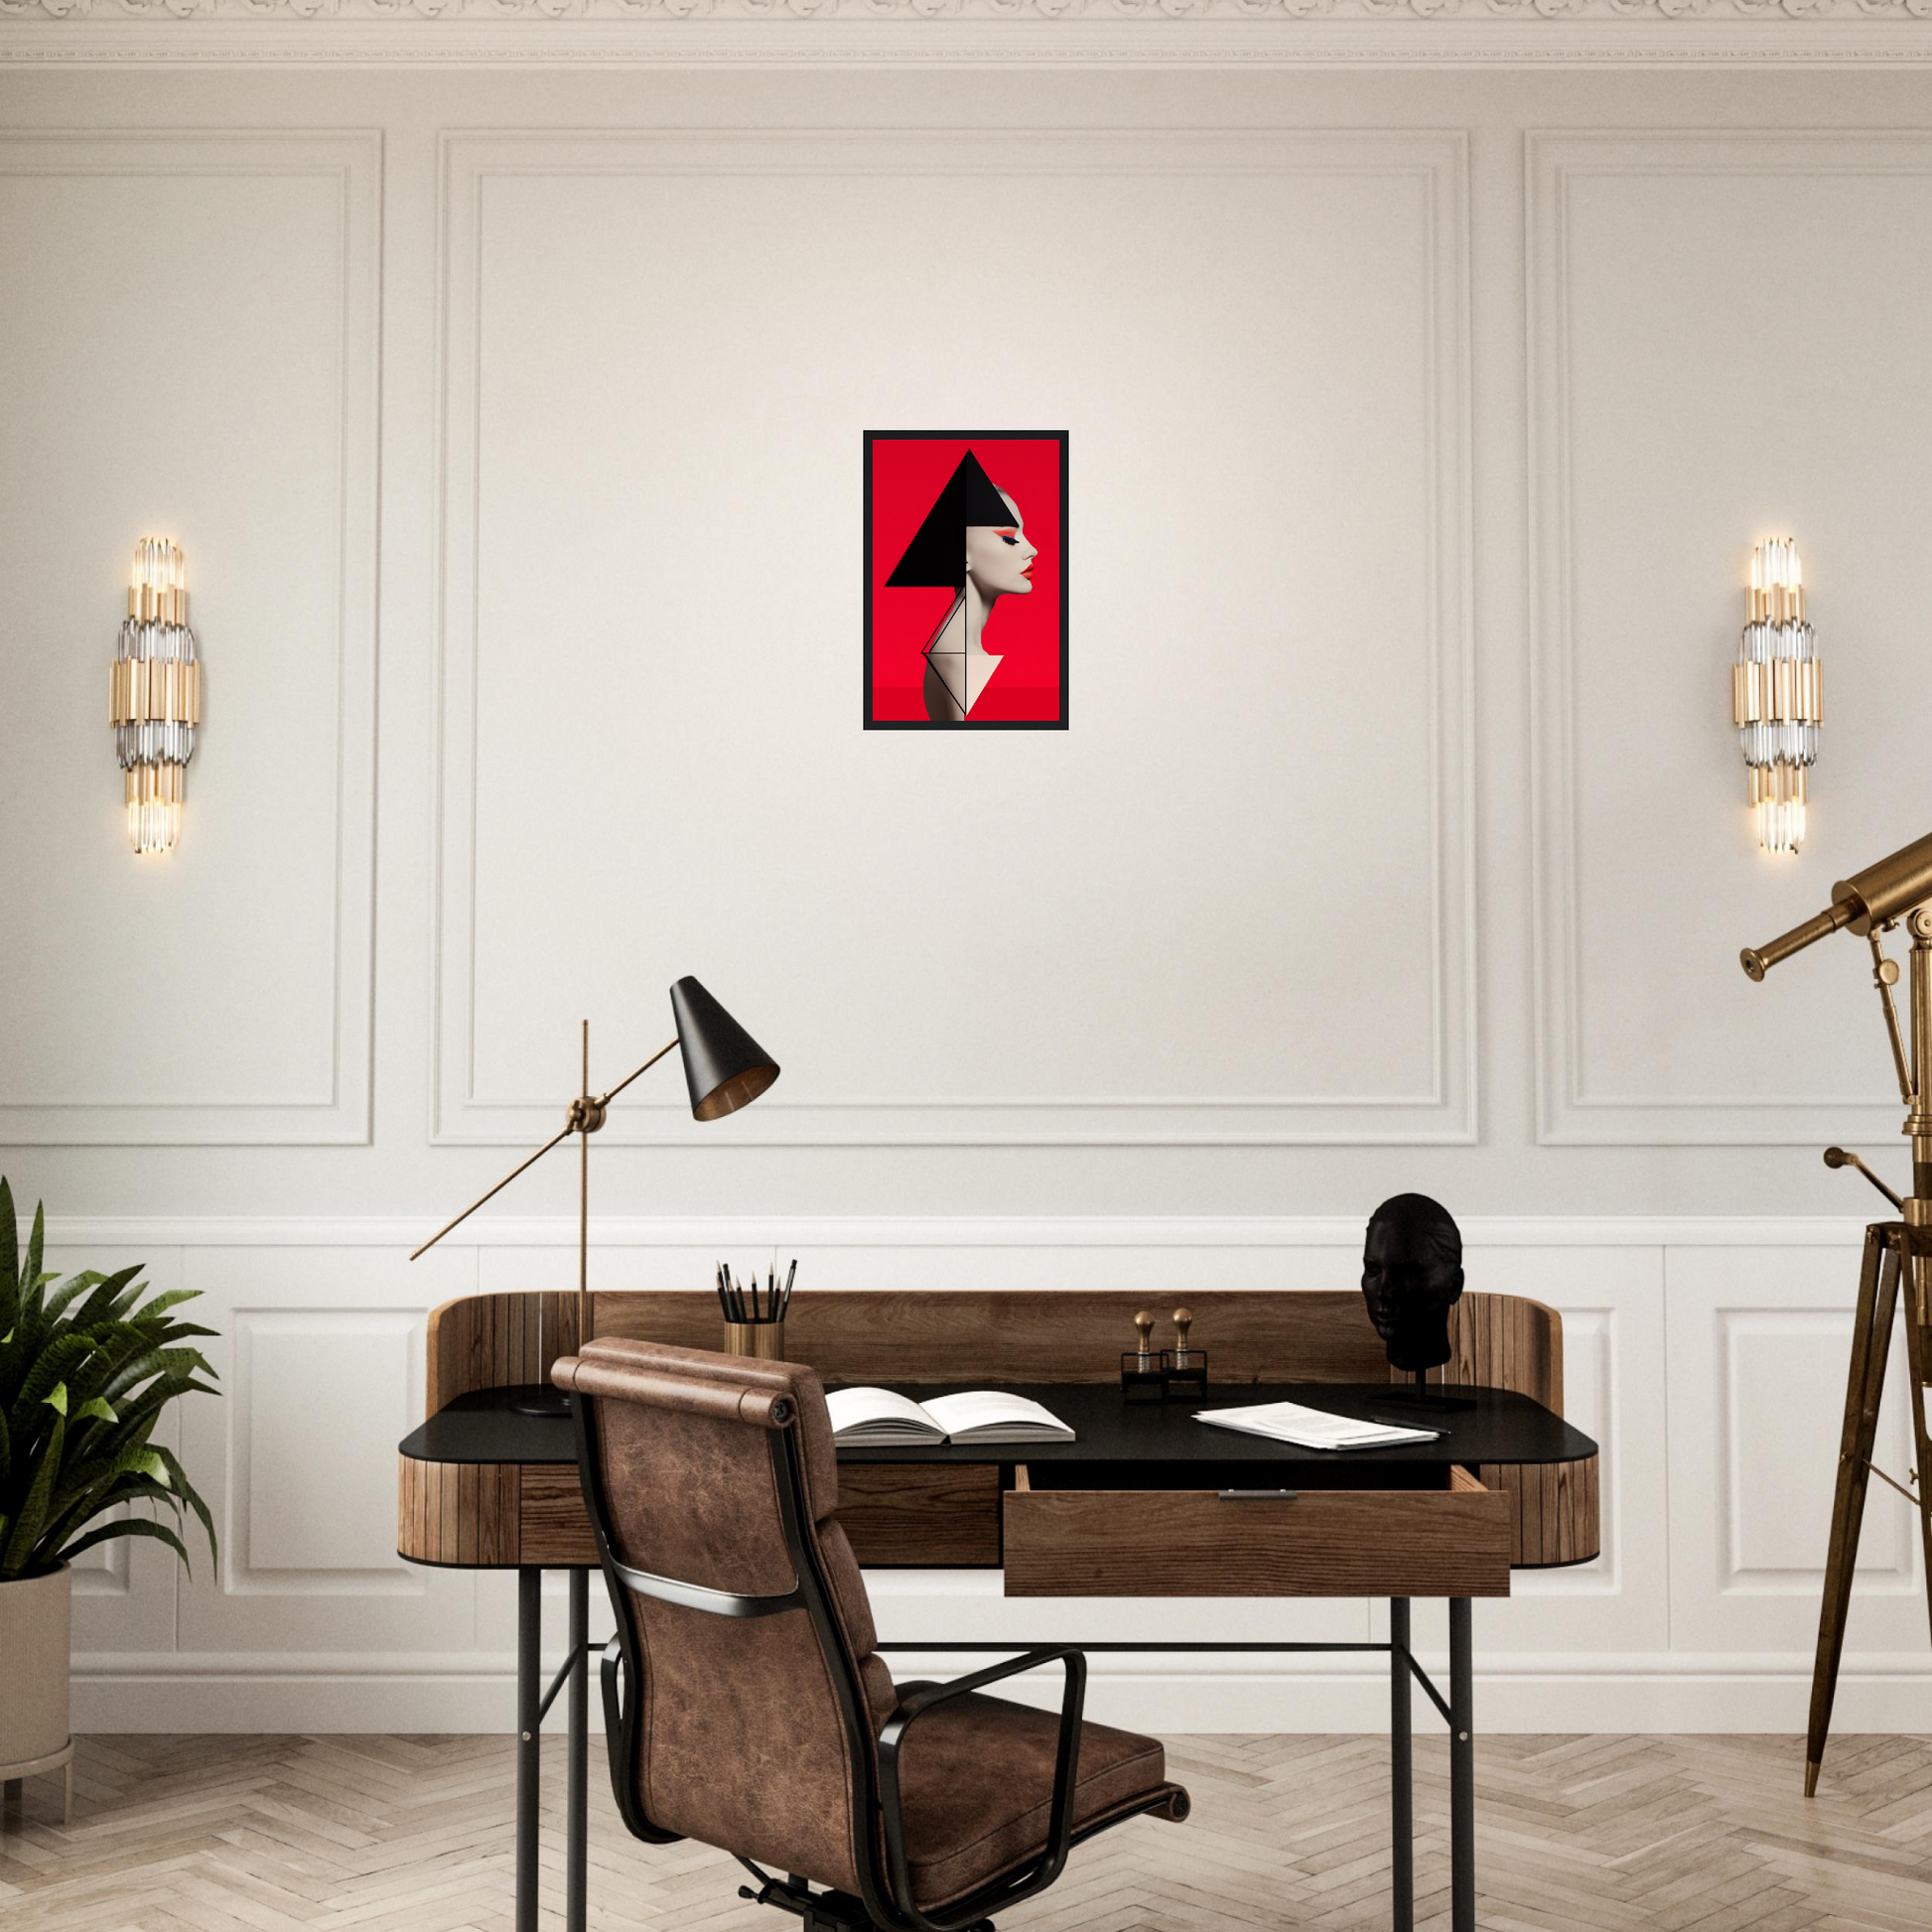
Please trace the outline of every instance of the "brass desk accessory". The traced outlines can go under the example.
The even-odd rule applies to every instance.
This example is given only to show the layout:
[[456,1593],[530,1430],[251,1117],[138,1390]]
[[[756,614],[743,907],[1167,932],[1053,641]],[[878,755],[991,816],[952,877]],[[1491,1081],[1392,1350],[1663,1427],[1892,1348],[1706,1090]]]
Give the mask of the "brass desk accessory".
[[1130,1403],[1150,1403],[1204,1398],[1206,1389],[1206,1352],[1189,1344],[1191,1313],[1185,1307],[1173,1311],[1176,1347],[1157,1351],[1151,1342],[1155,1318],[1146,1309],[1135,1314],[1137,1348],[1120,1355],[1122,1396]]
[[1205,1351],[1191,1346],[1189,1338],[1192,1316],[1188,1308],[1175,1309],[1173,1317],[1175,1329],[1175,1347],[1164,1356],[1164,1395],[1170,1399],[1205,1399],[1207,1384],[1207,1359]]
[[[719,1119],[758,1099],[777,1079],[780,1069],[694,977],[684,976],[669,989],[677,1032],[672,1038],[606,1093],[591,1094],[587,1020],[583,1023],[581,1094],[570,1103],[564,1127],[410,1255],[414,1261],[573,1132],[580,1142],[579,1254],[576,1348],[591,1340],[588,1292],[588,1151],[590,1135],[603,1127],[610,1102],[675,1047],[680,1048],[693,1117],[702,1123]],[[524,1415],[566,1415],[569,1406],[563,1393],[544,1382],[521,1389],[510,1406]],[[561,1351],[547,1349],[539,1336],[538,1363]]]
[[1161,1402],[1165,1397],[1162,1354],[1151,1346],[1155,1316],[1144,1309],[1134,1318],[1138,1348],[1121,1354],[1121,1380],[1123,1397],[1130,1402]]
[[[1855,1155],[1833,1147],[1823,1157],[1833,1169],[1855,1167],[1898,1209],[1901,1219],[1868,1225],[1863,1247],[1811,1701],[1805,1779],[1806,1796],[1814,1795],[1831,1721],[1868,1475],[1874,1474],[1908,1498],[1919,1515],[1932,1615],[1932,1461],[1923,1391],[1932,1380],[1932,834],[1834,885],[1827,909],[1760,948],[1744,949],[1739,958],[1748,977],[1760,982],[1769,968],[1819,939],[1846,927],[1866,940],[1906,1117],[1901,1131],[1912,1143],[1912,1183],[1902,1199]],[[1906,1284],[1903,1311],[1917,1468],[1909,1474],[1916,1489],[1875,1468],[1871,1459],[1900,1281]],[[1909,1050],[1892,998],[1899,967],[1884,954],[1882,937],[1903,915],[1909,935]]]

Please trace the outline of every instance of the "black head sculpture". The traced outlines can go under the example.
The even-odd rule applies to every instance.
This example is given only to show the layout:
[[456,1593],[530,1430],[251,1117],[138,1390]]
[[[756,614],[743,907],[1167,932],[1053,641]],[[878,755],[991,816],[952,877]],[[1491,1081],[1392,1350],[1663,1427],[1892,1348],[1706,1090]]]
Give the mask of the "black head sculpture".
[[1399,1371],[1420,1372],[1447,1362],[1451,1353],[1448,1330],[1449,1311],[1464,1291],[1460,1235],[1452,1216],[1433,1198],[1408,1192],[1385,1200],[1369,1219],[1364,1246],[1362,1288],[1372,1323],[1385,1343],[1390,1364]]

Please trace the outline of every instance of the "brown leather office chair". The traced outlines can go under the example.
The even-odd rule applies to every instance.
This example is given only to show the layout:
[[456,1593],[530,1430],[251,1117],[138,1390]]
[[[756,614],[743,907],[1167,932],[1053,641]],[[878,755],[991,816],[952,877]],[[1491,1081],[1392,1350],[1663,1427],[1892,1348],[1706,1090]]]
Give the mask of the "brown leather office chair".
[[[759,1880],[753,1896],[820,1926],[898,1932],[955,1932],[1043,1889],[1060,1874],[1070,1846],[1139,1813],[1183,1819],[1188,1795],[1167,1779],[1159,1741],[1082,1721],[1086,1660],[1072,1649],[1038,1650],[947,1683],[896,1686],[880,1656],[863,1578],[835,1514],[837,1466],[822,1387],[810,1368],[650,1343],[606,1340],[555,1364],[554,1381],[572,1394],[583,1484],[619,1625],[602,1665],[608,1740],[616,1803],[629,1831],[653,1845],[691,1837],[734,1855]],[[982,1687],[1051,1660],[1063,1666],[1064,1694],[1059,1718],[981,1693]]]

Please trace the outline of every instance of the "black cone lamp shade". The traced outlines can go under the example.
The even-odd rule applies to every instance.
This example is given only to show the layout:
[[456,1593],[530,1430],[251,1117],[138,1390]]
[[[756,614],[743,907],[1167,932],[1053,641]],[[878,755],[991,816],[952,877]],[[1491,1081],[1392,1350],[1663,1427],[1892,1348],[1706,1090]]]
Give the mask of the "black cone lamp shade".
[[686,976],[669,988],[693,1117],[704,1123],[733,1113],[762,1095],[778,1077],[780,1068],[694,977]]

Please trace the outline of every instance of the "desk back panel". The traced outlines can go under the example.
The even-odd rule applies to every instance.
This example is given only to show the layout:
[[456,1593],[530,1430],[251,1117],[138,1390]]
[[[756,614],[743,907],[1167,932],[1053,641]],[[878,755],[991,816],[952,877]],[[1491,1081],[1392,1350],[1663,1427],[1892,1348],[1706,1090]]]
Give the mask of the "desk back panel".
[[[1120,1351],[1133,1345],[1133,1313],[1146,1306],[1165,1318],[1182,1300],[1193,1312],[1192,1340],[1207,1352],[1216,1385],[1270,1381],[1362,1382],[1396,1380],[1357,1292],[1187,1292],[1162,1297],[1103,1291],[901,1293],[821,1291],[797,1296],[787,1322],[787,1354],[815,1366],[828,1383],[1112,1382],[1118,1375]],[[444,1305],[430,1315],[428,1411],[472,1390],[545,1380],[552,1360],[577,1346],[575,1296],[547,1292],[473,1296]],[[1562,1413],[1562,1327],[1558,1312],[1527,1298],[1471,1293],[1462,1298],[1450,1314],[1451,1361],[1431,1380],[1516,1390]],[[704,1292],[603,1291],[592,1296],[594,1333],[716,1348],[723,1338],[716,1298]]]

